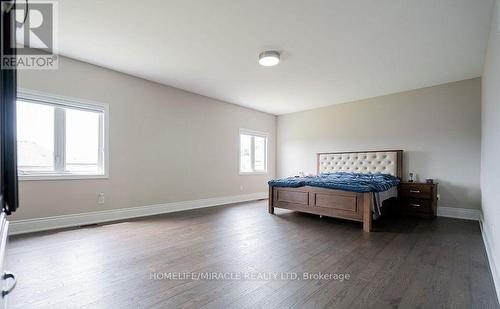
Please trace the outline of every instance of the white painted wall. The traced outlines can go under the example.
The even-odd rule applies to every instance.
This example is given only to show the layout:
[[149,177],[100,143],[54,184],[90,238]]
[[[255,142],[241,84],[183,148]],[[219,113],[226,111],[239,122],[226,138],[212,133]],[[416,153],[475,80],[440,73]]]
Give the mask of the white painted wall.
[[296,175],[300,171],[316,173],[316,152],[405,149],[404,164],[405,179],[409,171],[417,172],[421,180],[429,177],[438,179],[441,198],[438,206],[479,209],[480,205],[480,188],[479,184],[481,128],[480,96],[481,92],[481,79],[478,78],[405,92],[297,113],[279,116],[277,130],[278,139],[277,150],[278,176]]
[[483,232],[485,236],[487,247],[489,247],[490,266],[497,286],[497,294],[499,294],[500,282],[499,274],[500,266],[500,150],[500,20],[499,15],[500,5],[498,0],[495,16],[491,30],[488,48],[484,68],[482,94],[482,138],[481,179],[482,201],[483,223]]
[[[20,207],[12,219],[27,219],[117,209],[131,207],[239,195],[267,191],[267,179],[275,176],[275,116],[267,114],[151,82],[67,58],[60,58],[59,70],[19,71],[19,87],[72,97],[108,103],[110,107],[110,179],[58,181],[21,181],[20,186]],[[269,175],[238,175],[239,131],[240,127],[269,133]],[[97,204],[98,192],[104,192],[106,202],[103,206]]]

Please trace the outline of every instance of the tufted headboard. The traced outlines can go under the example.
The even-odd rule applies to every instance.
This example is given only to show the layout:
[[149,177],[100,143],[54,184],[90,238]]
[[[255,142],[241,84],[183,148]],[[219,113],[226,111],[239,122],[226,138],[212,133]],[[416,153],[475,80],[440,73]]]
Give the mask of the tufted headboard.
[[351,152],[321,153],[317,153],[317,173],[351,172],[356,173],[381,173],[393,175],[401,179],[402,177],[402,164],[403,150],[388,150],[386,151],[373,151]]

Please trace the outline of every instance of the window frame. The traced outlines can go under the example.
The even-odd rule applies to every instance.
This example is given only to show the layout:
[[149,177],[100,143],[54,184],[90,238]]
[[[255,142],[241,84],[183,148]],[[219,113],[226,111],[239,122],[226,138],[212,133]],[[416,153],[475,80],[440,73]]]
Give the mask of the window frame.
[[[238,149],[239,149],[238,154],[238,169],[239,175],[264,175],[268,174],[268,144],[269,134],[265,132],[258,131],[245,129],[239,129],[239,134],[238,138],[239,142]],[[251,136],[251,155],[250,153],[251,161],[252,171],[249,172],[241,171],[241,135],[247,135]],[[261,171],[256,171],[255,168],[255,137],[261,137],[265,139],[264,152],[264,163],[265,169]]]
[[[18,179],[21,181],[46,180],[66,180],[89,179],[105,179],[109,178],[109,107],[107,103],[98,102],[51,94],[28,89],[18,88],[16,101],[22,101],[53,106],[55,107],[54,118],[54,167],[55,171],[45,172],[44,171],[22,172],[18,167]],[[60,171],[65,168],[65,153],[66,149],[64,124],[65,118],[61,112],[62,108],[79,109],[87,111],[92,111],[101,112],[99,122],[99,148],[98,165],[101,171],[92,173]]]

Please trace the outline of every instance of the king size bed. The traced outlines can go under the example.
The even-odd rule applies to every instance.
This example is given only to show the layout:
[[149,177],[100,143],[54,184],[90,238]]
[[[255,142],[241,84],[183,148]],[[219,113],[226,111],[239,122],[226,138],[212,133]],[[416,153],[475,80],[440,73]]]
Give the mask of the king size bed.
[[363,222],[363,229],[366,233],[371,231],[373,218],[380,216],[380,210],[384,201],[397,196],[397,186],[402,176],[402,164],[403,150],[391,150],[389,151],[373,151],[322,153],[317,154],[317,176],[295,177],[273,180],[269,182],[269,213],[274,214],[274,208],[281,208],[326,216]]

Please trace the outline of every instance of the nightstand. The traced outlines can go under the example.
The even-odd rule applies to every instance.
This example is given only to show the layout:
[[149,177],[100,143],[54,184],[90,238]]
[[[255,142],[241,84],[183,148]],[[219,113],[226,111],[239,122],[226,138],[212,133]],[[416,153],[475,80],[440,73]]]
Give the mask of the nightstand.
[[433,218],[436,216],[437,206],[437,194],[438,184],[436,183],[428,184],[430,183],[405,182],[401,182],[399,186],[399,192],[397,211],[403,214],[412,215],[427,218]]

